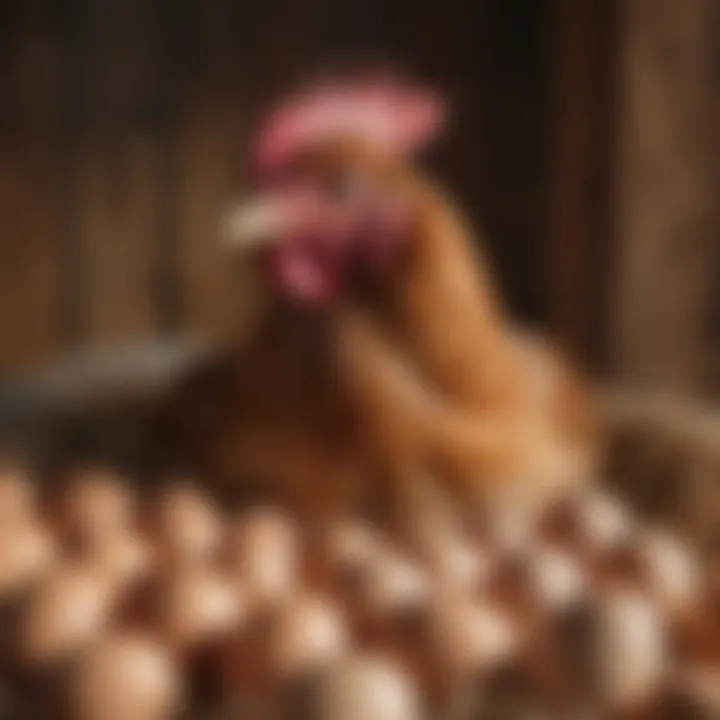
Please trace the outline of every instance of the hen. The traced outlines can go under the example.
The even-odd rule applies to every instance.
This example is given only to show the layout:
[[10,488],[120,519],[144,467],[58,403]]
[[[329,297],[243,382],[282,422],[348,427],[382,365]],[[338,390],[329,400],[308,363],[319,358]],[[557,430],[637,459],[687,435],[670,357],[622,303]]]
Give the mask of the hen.
[[[542,343],[514,329],[504,314],[487,262],[468,222],[443,191],[414,165],[414,156],[439,134],[445,116],[438,96],[397,79],[326,84],[307,90],[279,107],[262,126],[254,148],[255,196],[231,212],[226,229],[227,240],[252,255],[273,299],[250,344],[219,359],[217,369],[186,385],[169,411],[169,418],[186,422],[182,446],[203,470],[233,487],[247,487],[252,479],[280,491],[284,499],[318,516],[327,517],[359,503],[370,487],[390,495],[396,508],[415,502],[427,477],[476,515],[486,509],[533,510],[591,476],[597,441],[591,401],[569,366]],[[210,403],[203,415],[199,395]]]

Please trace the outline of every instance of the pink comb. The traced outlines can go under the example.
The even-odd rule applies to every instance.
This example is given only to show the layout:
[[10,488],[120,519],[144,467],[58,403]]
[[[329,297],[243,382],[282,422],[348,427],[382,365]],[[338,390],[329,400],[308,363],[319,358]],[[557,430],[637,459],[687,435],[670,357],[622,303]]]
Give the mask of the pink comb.
[[440,97],[430,90],[417,87],[399,79],[387,76],[382,78],[326,81],[293,96],[274,111],[262,126],[254,149],[256,166],[262,172],[270,171],[290,160],[297,152],[326,137],[354,137],[366,139],[392,152],[407,153],[416,151],[433,139],[439,131],[444,119],[444,106]]

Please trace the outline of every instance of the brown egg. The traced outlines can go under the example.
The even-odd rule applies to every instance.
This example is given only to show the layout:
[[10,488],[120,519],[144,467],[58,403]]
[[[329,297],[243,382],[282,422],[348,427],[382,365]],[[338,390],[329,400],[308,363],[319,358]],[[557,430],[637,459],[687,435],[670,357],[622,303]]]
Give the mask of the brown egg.
[[33,589],[23,609],[18,630],[18,651],[22,665],[32,667],[63,659],[81,649],[94,639],[107,623],[112,610],[111,593],[103,575],[87,566],[72,565],[57,568]]
[[465,538],[452,535],[438,536],[435,540],[426,550],[432,575],[435,581],[443,585],[456,588],[462,591],[473,593],[478,592],[489,576],[491,567],[491,562],[487,552],[478,544],[472,544]]
[[340,569],[359,569],[364,568],[371,564],[381,549],[381,540],[371,528],[358,522],[343,521],[337,523],[330,531],[328,539],[328,551],[335,566]]
[[226,576],[211,568],[196,566],[188,566],[180,569],[166,580],[158,594],[158,622],[161,633],[174,648],[189,649],[216,639],[220,636],[237,628],[247,617],[247,604],[240,599],[236,587]]
[[322,681],[316,701],[317,713],[312,715],[320,720],[377,720],[381,718],[391,720],[420,720],[424,715],[420,696],[410,677],[398,666],[385,657],[368,655],[349,658],[337,663]]
[[593,551],[604,551],[623,545],[629,541],[634,531],[634,522],[631,512],[620,499],[606,492],[594,489],[584,493],[579,497],[576,505],[578,522],[583,542]]
[[686,612],[672,618],[672,628],[679,656],[684,664],[691,668],[700,667],[711,667],[720,668],[720,596],[716,585],[717,579],[713,577],[714,573],[711,567],[710,577],[705,577],[701,601],[693,604]]
[[522,555],[532,547],[537,537],[539,530],[539,520],[536,514],[528,510],[518,510],[501,507],[488,513],[487,524],[485,531],[488,548],[501,557]]
[[182,680],[179,669],[171,653],[154,639],[146,636],[124,632],[114,632],[92,644],[82,656],[69,681],[69,695],[70,717],[75,720],[170,720],[176,717],[181,708],[182,692]]
[[387,548],[375,558],[374,562],[366,569],[360,590],[362,604],[367,612],[377,617],[384,617],[408,611],[414,611],[425,606],[430,594],[431,582],[427,572],[419,563],[391,548]]
[[270,643],[270,664],[273,672],[284,678],[307,673],[326,667],[340,659],[347,651],[350,641],[347,623],[342,610],[327,598],[310,594],[304,594],[295,597],[285,605],[276,619],[271,632]]
[[127,531],[123,531],[106,538],[82,556],[84,561],[91,565],[106,577],[110,588],[119,593],[123,593],[140,580],[147,576],[153,567],[155,562],[153,550],[144,539],[133,533]]
[[242,588],[247,590],[252,601],[263,606],[274,606],[283,601],[294,592],[299,582],[300,562],[300,538],[294,523],[282,513],[268,509],[259,509],[239,518],[232,523],[227,533],[227,550],[230,569]]
[[252,616],[252,621],[240,627],[240,631],[223,640],[217,662],[213,662],[213,669],[220,686],[218,696],[223,710],[222,717],[273,717],[280,691],[277,672],[271,667],[270,656],[270,639],[272,631],[271,617],[267,614]]
[[712,718],[720,717],[720,665],[696,664],[681,668],[675,677],[676,683],[683,695],[692,701],[694,705],[702,709],[703,717]]
[[169,487],[161,496],[149,529],[154,536],[158,547],[159,559],[172,565],[203,563],[214,557],[220,548],[223,530],[220,512],[210,498],[197,488],[188,483],[179,483]]
[[82,547],[96,543],[110,535],[127,530],[133,520],[134,506],[134,497],[132,492],[118,475],[104,469],[85,469],[75,474],[62,490],[57,507],[58,520],[62,534],[72,543],[77,543]]
[[27,523],[19,526],[5,527],[0,532],[0,599],[4,599],[22,590],[49,571],[58,555],[55,541],[45,529],[38,524]]
[[649,585],[654,595],[665,610],[672,615],[676,615],[688,612],[701,601],[702,589],[702,573],[699,561],[689,546],[678,537],[664,531],[653,529],[640,532],[637,538],[636,546],[643,578]]
[[464,674],[480,675],[491,671],[511,661],[521,650],[522,639],[519,624],[509,615],[496,606],[480,602],[466,596],[451,592],[441,592],[434,598],[429,617],[429,628],[431,643],[439,665],[451,674]]
[[587,597],[590,590],[589,581],[584,568],[579,559],[566,550],[548,545],[539,544],[527,558],[526,569],[529,592],[533,602],[544,612],[553,614],[565,612],[576,606]]
[[600,703],[611,711],[629,712],[642,707],[653,700],[661,691],[668,677],[670,651],[668,633],[662,614],[652,600],[642,593],[631,589],[618,588],[605,591],[598,601],[593,634],[593,665]]
[[[323,588],[334,595],[343,602],[354,605],[358,597],[358,590],[367,571],[382,551],[382,538],[370,527],[360,522],[342,520],[333,525],[324,537],[320,537],[318,546],[306,541],[304,549],[304,582],[313,587]],[[313,568],[320,571],[313,572]]]
[[0,472],[0,527],[3,531],[15,525],[23,523],[34,517],[37,507],[37,492],[35,486],[26,473],[18,469],[10,467],[1,467]]

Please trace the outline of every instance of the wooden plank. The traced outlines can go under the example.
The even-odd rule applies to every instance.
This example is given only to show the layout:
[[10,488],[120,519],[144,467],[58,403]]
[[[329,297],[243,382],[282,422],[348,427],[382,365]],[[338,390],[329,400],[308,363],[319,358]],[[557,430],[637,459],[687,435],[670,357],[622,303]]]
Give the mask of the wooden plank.
[[220,223],[240,185],[237,181],[241,165],[238,114],[223,108],[189,111],[183,118],[180,134],[179,174],[181,181],[178,198],[178,230],[180,237],[180,258],[187,315],[187,330],[208,337],[219,337],[235,331],[241,332],[254,303],[251,279],[241,259],[232,255],[222,245],[220,237]]
[[[720,402],[720,240],[715,243],[714,252],[710,258],[714,280],[711,279],[711,297],[708,318],[708,350],[706,354],[706,367],[704,388],[716,401]],[[716,3],[714,14],[712,49],[715,81],[718,90],[714,95],[711,124],[715,129],[720,128],[720,3]],[[720,197],[720,133],[716,132],[714,141],[710,149],[712,153],[714,166],[712,174],[713,192],[715,198]],[[713,232],[716,238],[720,235],[720,204],[716,203]]]
[[550,306],[550,320],[554,335],[578,357],[596,366],[602,366],[606,330],[608,263],[611,230],[610,188],[614,66],[612,55],[616,28],[616,3],[612,0],[553,0],[552,9],[551,85],[552,107],[550,120],[549,197],[547,272]]
[[157,232],[158,195],[157,128],[153,115],[153,99],[158,83],[157,62],[149,28],[151,20],[149,7],[137,1],[88,2],[81,5],[87,15],[89,41],[86,60],[91,66],[86,88],[85,134],[80,138],[80,164],[78,176],[77,216],[80,222],[78,232],[82,256],[84,333],[83,342],[88,345],[113,344],[142,339],[156,332],[156,310],[150,284],[154,245]]
[[628,0],[622,4],[623,13],[620,138],[617,174],[618,266],[619,277],[615,307],[617,369],[625,378],[690,391],[700,390],[707,351],[707,315],[710,289],[716,278],[718,241],[715,176],[717,127],[713,122],[719,87],[713,69],[713,47],[718,4],[713,0]]
[[0,59],[3,69],[0,91],[0,214],[2,220],[2,240],[0,250],[0,373],[39,362],[43,357],[56,353],[60,342],[57,308],[60,283],[56,218],[57,200],[54,190],[54,108],[56,97],[56,48],[49,19],[42,5],[21,6],[8,19],[7,38],[0,48]]
[[10,153],[3,151],[0,163],[0,215],[3,219],[2,241],[0,245],[0,304],[4,310],[0,313],[0,372],[17,369],[27,364],[32,364],[57,351],[60,342],[56,313],[58,282],[57,264],[59,259],[53,242],[52,195],[45,176],[42,161],[30,162],[24,152]]
[[86,343],[93,345],[115,343],[144,338],[154,333],[154,318],[149,283],[149,272],[155,228],[156,162],[152,140],[144,137],[130,137],[121,142],[104,143],[98,140],[87,147],[80,177],[79,213],[82,219],[80,233],[87,276],[85,282]]
[[[277,24],[270,9],[259,5],[239,14],[237,4],[225,1],[212,5],[195,5],[190,18],[189,41],[196,50],[195,64],[190,68],[188,88],[183,93],[177,128],[177,227],[180,245],[179,253],[187,328],[192,333],[215,338],[243,332],[253,314],[257,296],[248,267],[238,258],[230,255],[220,242],[219,230],[223,214],[242,189],[247,157],[250,126],[259,107],[267,98],[282,75],[282,67],[292,63],[292,46],[282,42],[287,20]],[[284,48],[282,52],[267,53],[269,44]],[[244,15],[253,12],[251,26]]]

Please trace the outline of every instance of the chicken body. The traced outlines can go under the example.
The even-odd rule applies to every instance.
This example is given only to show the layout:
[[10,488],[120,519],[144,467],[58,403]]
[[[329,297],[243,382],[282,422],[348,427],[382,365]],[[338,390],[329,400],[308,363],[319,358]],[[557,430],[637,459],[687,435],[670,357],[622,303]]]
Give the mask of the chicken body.
[[404,495],[412,494],[414,478],[427,468],[471,510],[540,511],[544,502],[590,479],[599,446],[590,395],[568,363],[540,338],[513,327],[503,313],[489,268],[467,223],[442,193],[408,169],[404,181],[417,203],[412,239],[407,254],[391,278],[342,314],[337,334],[338,366],[344,370],[343,386],[354,394],[354,403],[364,411],[364,427],[376,452],[381,448],[395,475],[395,482],[410,484]]
[[348,507],[355,482],[351,472],[355,464],[349,415],[329,379],[328,326],[326,320],[274,301],[242,346],[218,349],[212,358],[187,376],[163,405],[151,437],[159,471],[195,475],[209,479],[218,495],[232,503],[258,499],[284,504],[309,517],[318,518],[337,514],[340,507]]
[[[278,292],[250,345],[241,352],[229,352],[216,372],[214,389],[197,381],[180,394],[188,400],[170,411],[173,418],[197,418],[181,442],[204,472],[232,486],[257,478],[261,486],[274,488],[288,502],[317,517],[329,517],[356,506],[368,488],[380,489],[385,503],[398,509],[418,507],[419,485],[428,478],[475,516],[484,511],[538,509],[553,496],[590,477],[596,442],[590,402],[569,368],[550,349],[512,329],[504,314],[489,269],[467,222],[444,194],[416,170],[405,153],[395,153],[361,135],[313,138],[289,164],[291,180],[272,201],[281,232],[271,255],[269,285]],[[198,392],[211,400],[204,416],[193,409]]]

